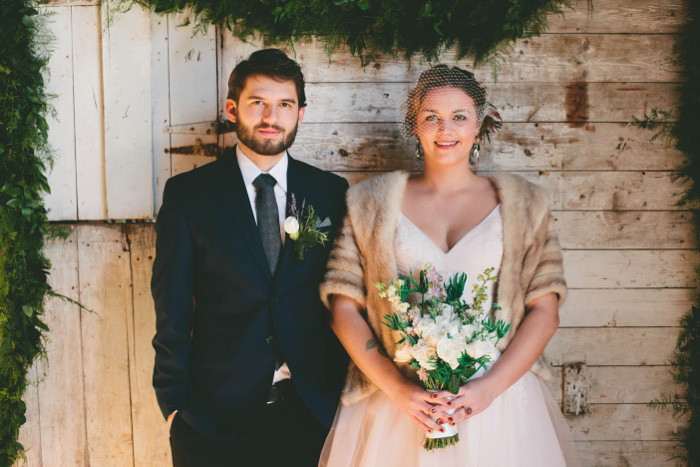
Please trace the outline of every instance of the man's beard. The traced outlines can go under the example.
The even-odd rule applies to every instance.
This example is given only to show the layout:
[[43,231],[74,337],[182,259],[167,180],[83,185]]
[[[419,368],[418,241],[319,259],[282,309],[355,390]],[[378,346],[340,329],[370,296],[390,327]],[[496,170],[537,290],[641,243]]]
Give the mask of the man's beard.
[[287,150],[294,142],[298,127],[298,123],[280,142],[265,140],[256,139],[255,134],[255,130],[260,129],[274,129],[281,132],[285,136],[285,129],[279,126],[266,124],[259,124],[252,128],[237,121],[234,124],[234,129],[240,142],[259,155],[270,156],[275,156]]

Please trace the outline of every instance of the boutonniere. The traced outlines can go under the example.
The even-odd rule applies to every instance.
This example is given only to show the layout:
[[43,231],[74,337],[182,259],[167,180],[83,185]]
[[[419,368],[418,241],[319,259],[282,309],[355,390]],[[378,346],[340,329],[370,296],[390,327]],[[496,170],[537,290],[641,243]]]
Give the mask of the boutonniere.
[[328,229],[331,225],[331,220],[327,217],[322,220],[311,205],[302,200],[301,209],[297,207],[295,196],[292,193],[289,209],[290,215],[285,219],[284,226],[284,230],[295,243],[294,245],[296,254],[300,260],[304,260],[304,253],[306,249],[319,245],[325,246],[326,241],[328,241],[328,234],[320,229]]

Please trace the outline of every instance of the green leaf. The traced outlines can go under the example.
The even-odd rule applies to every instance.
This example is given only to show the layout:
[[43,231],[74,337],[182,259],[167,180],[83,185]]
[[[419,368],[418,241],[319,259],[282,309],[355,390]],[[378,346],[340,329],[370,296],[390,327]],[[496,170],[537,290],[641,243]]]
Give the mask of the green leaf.
[[23,309],[24,314],[29,317],[32,317],[34,313],[34,310],[31,306],[27,305],[23,305],[22,309]]
[[370,0],[359,0],[357,4],[360,9],[364,11],[368,10],[370,7]]

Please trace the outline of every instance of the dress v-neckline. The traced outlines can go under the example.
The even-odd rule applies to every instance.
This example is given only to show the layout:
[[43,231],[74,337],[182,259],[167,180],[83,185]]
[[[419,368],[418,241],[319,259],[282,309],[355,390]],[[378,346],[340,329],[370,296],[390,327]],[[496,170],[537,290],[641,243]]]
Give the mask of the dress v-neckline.
[[443,256],[447,256],[452,252],[468,237],[488,220],[493,215],[500,209],[500,203],[498,203],[481,221],[465,233],[446,251],[445,251],[426,233],[421,229],[409,218],[401,211],[399,211],[400,216],[405,220],[417,231],[433,245],[437,250],[441,252]]

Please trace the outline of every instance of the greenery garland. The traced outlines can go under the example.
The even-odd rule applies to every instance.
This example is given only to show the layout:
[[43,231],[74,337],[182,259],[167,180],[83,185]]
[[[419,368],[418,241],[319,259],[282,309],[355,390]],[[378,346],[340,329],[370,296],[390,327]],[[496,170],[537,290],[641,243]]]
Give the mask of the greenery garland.
[[51,265],[42,252],[45,237],[66,236],[64,229],[52,228],[47,221],[47,214],[41,194],[50,190],[45,174],[47,163],[51,163],[46,116],[49,111],[42,72],[48,61],[45,51],[50,40],[43,23],[43,18],[33,6],[32,0],[4,0],[0,6],[0,361],[0,466],[10,466],[25,452],[18,440],[20,427],[25,421],[26,406],[22,399],[28,384],[27,372],[36,359],[44,353],[43,338],[48,329],[43,320],[45,298],[58,297],[84,308],[78,302],[54,292],[46,281]]
[[[637,120],[635,125],[657,130],[651,141],[659,139],[670,144],[687,156],[687,162],[682,169],[679,178],[689,181],[690,185],[679,205],[692,208],[697,242],[700,246],[700,131],[700,48],[700,1],[686,1],[688,18],[676,47],[677,59],[687,80],[680,85],[679,104],[677,112],[654,109],[642,120]],[[675,418],[687,417],[689,423],[679,432],[678,439],[685,451],[681,458],[690,466],[700,466],[700,287],[691,310],[681,318],[680,325],[682,327],[671,362],[671,374],[679,387],[678,391],[663,394],[648,404],[653,408],[672,411]],[[700,285],[700,266],[696,266],[697,281]],[[674,116],[676,121],[669,122]]]
[[312,35],[323,41],[329,54],[342,44],[346,44],[353,55],[358,55],[364,64],[374,59],[377,52],[410,58],[416,54],[421,54],[429,59],[436,59],[445,48],[457,50],[458,58],[471,57],[477,63],[503,56],[515,40],[540,34],[546,29],[548,14],[561,14],[564,7],[570,7],[569,0],[265,0],[112,0],[110,8],[123,11],[136,4],[152,9],[159,13],[170,13],[192,8],[195,13],[197,26],[205,28],[211,23],[225,26],[244,41],[261,32],[267,44],[291,44]]

